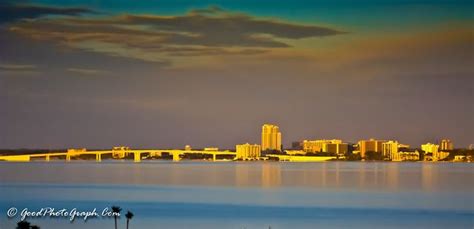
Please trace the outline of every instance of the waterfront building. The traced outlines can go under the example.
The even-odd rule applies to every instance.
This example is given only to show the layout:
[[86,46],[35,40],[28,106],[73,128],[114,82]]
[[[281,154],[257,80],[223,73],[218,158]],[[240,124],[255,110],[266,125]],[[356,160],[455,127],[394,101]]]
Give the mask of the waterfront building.
[[433,154],[433,161],[438,161],[443,160],[449,156],[449,152],[441,151],[438,152]]
[[358,144],[361,157],[364,158],[367,152],[373,152],[382,153],[382,144],[387,141],[385,140],[376,140],[372,138],[368,140],[360,140]]
[[440,145],[440,150],[453,150],[454,148],[453,142],[451,140],[447,139],[442,139]]
[[421,145],[421,149],[426,153],[431,153],[433,154],[438,153],[439,149],[439,145],[434,144],[430,143],[426,143],[426,144]]
[[261,155],[261,146],[256,144],[250,145],[252,144],[247,143],[246,144],[236,145],[236,158],[242,160],[247,160],[258,159]]
[[302,147],[304,152],[309,153],[315,153],[324,152],[338,154],[346,154],[348,151],[348,145],[347,143],[343,143],[342,140],[336,139],[328,140],[322,139],[324,140],[304,140],[302,143]]
[[414,150],[416,151],[400,151],[391,155],[391,160],[394,161],[418,161],[420,158],[420,154],[418,150]]
[[397,153],[398,155],[399,145],[400,145],[398,141],[390,141],[382,143],[382,153],[385,158],[389,158],[389,159],[393,160],[394,156],[396,156]]
[[410,146],[406,144],[402,144],[397,141],[394,141],[393,140],[386,142],[382,143],[382,155],[386,158],[393,160],[395,160],[393,159],[400,156],[398,155],[397,154],[403,149],[408,149]]
[[193,148],[189,145],[185,145],[185,146],[184,150],[187,151],[193,150],[191,149]]
[[467,161],[467,157],[464,155],[455,155],[454,160],[452,161],[457,162],[462,162]]
[[449,156],[449,152],[441,151],[439,150],[440,146],[440,145],[430,143],[426,143],[426,144],[421,145],[422,150],[425,152],[425,156],[426,154],[425,160],[432,161],[439,161],[444,159]]
[[265,151],[266,150],[276,150],[281,151],[282,149],[282,135],[280,131],[278,126],[270,124],[264,124],[262,127],[261,141],[262,140],[261,146],[261,150]]

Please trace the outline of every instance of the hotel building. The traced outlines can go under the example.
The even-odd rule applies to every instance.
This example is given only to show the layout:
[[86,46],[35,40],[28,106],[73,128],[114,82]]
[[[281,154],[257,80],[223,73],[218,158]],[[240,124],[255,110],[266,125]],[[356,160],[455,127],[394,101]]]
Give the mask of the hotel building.
[[262,127],[262,134],[261,138],[262,142],[261,145],[261,149],[262,151],[269,150],[276,150],[281,151],[282,149],[282,140],[281,142],[282,136],[278,126],[269,124],[264,124]]
[[348,145],[347,143],[343,143],[342,140],[337,139],[334,139],[330,140],[304,140],[302,143],[302,147],[304,152],[309,153],[313,153],[324,152],[338,154],[346,154],[348,151]]
[[382,144],[387,141],[383,140],[380,140],[370,139],[368,140],[362,140],[358,142],[359,149],[361,157],[364,158],[367,152],[373,152],[382,153]]
[[261,155],[261,146],[256,144],[252,145],[248,143],[245,144],[237,145],[236,144],[236,149],[237,159],[243,160],[258,159]]

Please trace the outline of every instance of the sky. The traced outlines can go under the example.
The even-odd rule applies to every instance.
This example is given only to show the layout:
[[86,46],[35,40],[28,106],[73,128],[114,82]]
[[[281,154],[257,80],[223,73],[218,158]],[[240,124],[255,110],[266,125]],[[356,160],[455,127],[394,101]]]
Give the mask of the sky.
[[306,139],[340,139],[350,142],[371,138],[395,140],[417,147],[423,143],[451,139],[456,147],[466,147],[474,142],[474,23],[474,2],[458,0],[373,0],[257,1],[245,0],[225,1],[160,0],[138,1],[116,0],[66,0],[8,1],[2,0],[0,8],[0,148],[110,148],[121,144],[135,148],[183,148],[186,143],[196,148],[211,146],[230,148],[242,143],[260,143],[261,124],[268,123],[279,125],[285,147],[289,147],[291,142]]

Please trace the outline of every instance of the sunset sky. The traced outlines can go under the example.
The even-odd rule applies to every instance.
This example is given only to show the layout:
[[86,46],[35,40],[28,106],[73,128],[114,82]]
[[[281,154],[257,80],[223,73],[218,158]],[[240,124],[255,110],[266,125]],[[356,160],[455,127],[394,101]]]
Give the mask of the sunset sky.
[[420,143],[434,142],[442,138],[452,139],[456,147],[466,147],[474,142],[474,6],[472,1],[440,0],[366,0],[262,1],[246,0],[230,1],[155,0],[143,1],[109,0],[41,0],[37,1],[0,1],[0,148],[58,148],[71,147],[104,148],[121,145],[137,148],[198,147],[213,146],[231,148],[240,143],[260,143],[261,124],[268,123],[279,125],[282,132],[284,146],[289,147],[291,142],[304,139],[326,139],[339,138],[349,142],[370,138],[393,139],[418,147]]

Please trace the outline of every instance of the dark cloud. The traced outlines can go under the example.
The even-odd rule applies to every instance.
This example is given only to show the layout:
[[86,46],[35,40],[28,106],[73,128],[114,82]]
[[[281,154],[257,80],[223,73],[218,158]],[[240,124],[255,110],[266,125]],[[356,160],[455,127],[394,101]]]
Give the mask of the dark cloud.
[[[47,72],[53,72],[64,75],[65,70],[69,68],[78,69],[100,70],[103,74],[109,74],[116,71],[125,74],[130,74],[139,71],[148,71],[153,72],[170,64],[166,61],[160,62],[147,62],[142,60],[126,58],[118,56],[112,56],[108,54],[81,50],[64,47],[59,47],[53,42],[33,41],[30,39],[8,31],[0,29],[0,51],[0,67],[4,70],[20,69]],[[72,71],[66,71],[66,76],[71,75]]]
[[201,14],[199,15],[205,14],[209,14],[213,15],[221,13],[225,13],[226,11],[218,6],[212,5],[214,6],[209,6],[208,8],[200,9],[194,9],[189,11],[189,14],[192,15]]
[[0,4],[0,24],[5,23],[17,21],[23,19],[32,19],[37,18],[48,15],[56,15],[77,16],[82,14],[91,13],[96,13],[90,9],[84,8],[62,8],[56,7],[35,5],[23,4],[15,4],[11,2],[5,2]]
[[[164,56],[243,55],[253,55],[268,52],[264,49],[291,47],[288,43],[279,39],[296,39],[328,36],[342,34],[343,32],[330,28],[318,26],[293,24],[275,20],[261,19],[248,15],[229,12],[214,6],[206,9],[191,10],[188,14],[180,16],[169,16],[125,15],[109,17],[91,18],[50,18],[38,20],[18,22],[11,26],[10,30],[38,39],[59,42],[69,46],[85,48],[94,51],[111,53],[116,55],[155,61],[157,58],[160,62]],[[84,47],[84,43],[99,43],[113,45],[115,50],[109,47],[105,50],[100,45]],[[137,50],[133,53],[124,50],[131,49]]]

